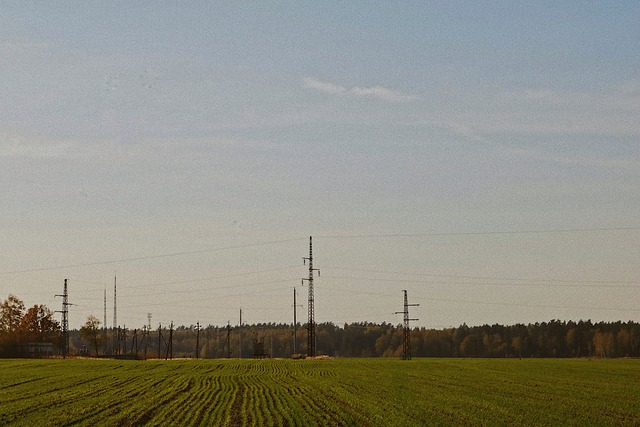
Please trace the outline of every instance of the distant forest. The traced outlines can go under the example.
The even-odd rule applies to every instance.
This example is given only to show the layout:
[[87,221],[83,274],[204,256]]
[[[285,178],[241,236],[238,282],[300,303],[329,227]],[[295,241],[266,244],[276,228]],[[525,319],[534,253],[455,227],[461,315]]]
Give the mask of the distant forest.
[[[640,357],[640,324],[635,322],[552,321],[533,324],[466,326],[442,329],[412,328],[410,344],[412,357],[619,357]],[[197,357],[201,358],[248,357],[289,357],[294,353],[305,354],[307,347],[306,324],[298,325],[294,343],[293,325],[269,323],[238,326],[209,326],[199,328],[195,325],[151,330],[104,330],[96,317],[90,315],[83,327],[69,332],[71,355],[165,358]],[[0,357],[23,356],[34,351],[49,354],[60,352],[61,329],[51,310],[40,304],[27,309],[19,298],[11,295],[0,306]],[[403,329],[401,325],[366,323],[339,324],[321,323],[316,325],[316,342],[317,354],[335,357],[401,357],[403,349]]]
[[[488,357],[494,358],[517,357],[640,357],[640,324],[635,322],[594,322],[588,321],[553,321],[532,324],[468,326],[464,325],[455,328],[439,329],[413,328],[410,333],[411,357]],[[206,326],[198,332],[195,325],[188,327],[181,326],[172,331],[165,329],[152,331],[146,338],[141,331],[128,331],[121,341],[119,350],[121,354],[137,353],[141,358],[146,349],[147,357],[196,357],[196,346],[200,358],[240,357],[240,335],[242,339],[242,357],[254,357],[254,342],[258,343],[258,353],[270,357],[289,357],[294,353],[306,354],[307,340],[306,325],[298,325],[296,339],[296,352],[293,347],[293,328],[291,324],[277,324],[269,323],[231,327]],[[317,354],[335,357],[401,357],[403,332],[402,325],[363,323],[345,324],[341,326],[330,323],[316,324]],[[86,346],[89,353],[94,351],[78,332],[73,331],[71,348],[80,349]],[[112,348],[109,339],[105,348]],[[171,334],[171,349],[168,341]],[[263,352],[259,343],[263,343]]]

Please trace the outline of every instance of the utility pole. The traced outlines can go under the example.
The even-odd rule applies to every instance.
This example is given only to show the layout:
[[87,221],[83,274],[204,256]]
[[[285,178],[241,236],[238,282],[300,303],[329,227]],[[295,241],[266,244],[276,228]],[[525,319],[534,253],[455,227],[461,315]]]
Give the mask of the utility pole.
[[195,358],[198,359],[199,357],[199,345],[200,327],[199,322],[197,322],[196,329],[197,334],[196,341],[196,345]]
[[103,315],[103,326],[102,330],[103,334],[104,353],[106,356],[108,347],[108,342],[107,336],[108,338],[107,316],[107,295],[106,284],[104,288]]
[[409,307],[414,306],[419,306],[419,304],[408,304],[407,290],[403,290],[404,296],[404,311],[400,312],[395,312],[395,314],[404,314],[403,335],[403,354],[402,356],[403,360],[411,360],[410,332],[410,326],[408,322],[420,320],[418,319],[409,319]]
[[171,359],[172,361],[173,355],[172,341],[173,339],[173,329],[174,325],[172,320],[170,325],[169,334],[169,338],[168,342],[166,346],[165,356],[165,360]]
[[310,236],[309,245],[309,257],[303,257],[303,263],[304,265],[308,259],[309,263],[309,277],[301,279],[304,286],[304,281],[308,280],[308,322],[307,326],[308,332],[307,355],[311,357],[316,356],[316,336],[315,332],[314,299],[313,272],[318,270],[318,276],[320,276],[320,269],[313,269],[312,240],[312,236]]
[[293,322],[293,354],[297,354],[297,308],[298,306],[296,302],[296,296],[297,292],[295,287],[294,286],[293,293],[293,307],[294,311]]
[[159,323],[158,332],[158,358],[160,361],[161,357],[161,353],[162,335],[162,330],[161,323]]
[[230,321],[228,321],[227,330],[226,342],[227,352],[227,358],[231,358],[230,336],[231,330]]
[[62,310],[58,312],[62,313],[62,353],[64,359],[68,356],[69,348],[69,335],[68,312],[68,306],[71,305],[68,301],[67,279],[64,279],[64,286],[62,295],[54,295],[57,297],[63,297]]
[[169,357],[172,361],[173,357],[173,348],[172,344],[173,336],[173,326],[174,328],[173,320],[170,325],[169,343],[168,348]]
[[137,329],[134,329],[132,338],[131,349],[131,354],[135,354],[136,358],[138,357],[138,342]]
[[122,329],[122,333],[121,337],[123,352],[122,350],[122,354],[126,354],[127,350],[126,343],[126,325],[124,325]]
[[147,353],[149,341],[149,332],[147,328],[147,325],[144,325],[143,327],[143,331],[144,351],[144,360],[147,360]]
[[240,315],[239,334],[239,357],[241,360],[242,356],[242,310],[240,307]]

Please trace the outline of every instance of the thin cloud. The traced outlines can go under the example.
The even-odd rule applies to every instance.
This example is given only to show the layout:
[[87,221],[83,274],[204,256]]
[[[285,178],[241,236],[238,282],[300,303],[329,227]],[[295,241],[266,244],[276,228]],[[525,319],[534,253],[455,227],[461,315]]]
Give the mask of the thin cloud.
[[414,96],[408,95],[379,86],[369,88],[363,87],[356,87],[352,88],[350,92],[360,96],[371,97],[381,99],[392,102],[399,102],[412,100],[417,98]]
[[417,99],[417,97],[413,95],[409,95],[380,86],[366,87],[358,87],[348,88],[328,82],[326,82],[310,77],[306,77],[304,80],[304,86],[311,89],[328,94],[341,95],[350,95],[358,97],[366,97],[378,99],[390,102],[402,102]]
[[330,83],[321,81],[313,78],[308,77],[304,79],[305,87],[313,89],[322,92],[332,94],[341,94],[347,91],[344,87]]

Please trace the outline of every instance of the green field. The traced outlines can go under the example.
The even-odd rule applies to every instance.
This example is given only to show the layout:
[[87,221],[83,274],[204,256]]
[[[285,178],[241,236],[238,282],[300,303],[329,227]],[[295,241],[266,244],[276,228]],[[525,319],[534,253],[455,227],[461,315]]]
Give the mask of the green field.
[[457,425],[574,425],[579,426],[640,425],[640,360],[526,359],[416,359],[409,361],[390,359],[278,360],[215,360],[127,361],[70,359],[66,360],[0,360],[0,425],[46,426],[81,425],[343,425],[366,426]]

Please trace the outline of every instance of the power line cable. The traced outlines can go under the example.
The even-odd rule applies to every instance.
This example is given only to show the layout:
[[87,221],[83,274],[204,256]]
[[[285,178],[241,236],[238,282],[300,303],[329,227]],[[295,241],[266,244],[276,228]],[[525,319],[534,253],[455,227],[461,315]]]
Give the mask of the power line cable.
[[640,283],[636,282],[632,282],[623,284],[610,284],[618,282],[607,282],[606,284],[589,282],[582,284],[573,282],[569,284],[562,284],[554,285],[538,283],[501,283],[479,282],[452,282],[434,281],[414,280],[397,278],[391,279],[378,278],[360,277],[334,276],[324,276],[323,279],[358,280],[385,282],[390,282],[413,283],[429,285],[473,285],[496,286],[504,286],[519,287],[523,288],[530,287],[559,288],[636,288],[640,287]]
[[[161,282],[139,285],[126,286],[126,290],[133,289],[142,289],[150,287],[154,287],[170,285],[174,285],[208,281],[232,278],[250,275],[268,273],[288,270],[296,268],[299,268],[299,264],[294,266],[291,266],[257,271],[253,271],[241,273],[207,277],[203,278],[181,280],[179,281]],[[88,283],[92,283],[81,280],[76,279],[75,282]],[[86,289],[83,291],[92,291],[97,289]],[[93,283],[94,284],[100,284],[98,283]]]
[[[169,295],[180,294],[188,294],[200,292],[211,291],[216,291],[230,289],[245,288],[254,287],[277,283],[285,283],[289,282],[294,283],[298,282],[298,279],[288,278],[290,279],[282,279],[263,282],[243,284],[233,285],[228,285],[219,287],[211,288],[210,287],[206,288],[189,289],[179,290],[170,290],[162,292],[154,292],[154,295],[164,295],[171,294]],[[128,293],[124,292],[124,297],[131,297],[148,296],[148,293]]]
[[640,231],[640,227],[615,227],[611,228],[593,228],[571,229],[528,230],[495,231],[477,232],[455,232],[433,233],[410,233],[404,234],[400,233],[394,234],[372,234],[350,235],[318,235],[317,238],[332,239],[346,239],[369,238],[382,238],[405,237],[435,237],[458,236],[472,236],[495,235],[530,234],[572,233],[620,231]]
[[114,264],[148,260],[172,257],[198,254],[205,253],[245,248],[277,244],[303,240],[303,238],[293,238],[281,240],[261,242],[249,244],[198,250],[194,251],[188,251],[162,254],[147,256],[135,257],[93,262],[66,265],[62,266],[43,267],[39,268],[19,270],[9,271],[2,271],[0,274],[13,274],[35,272],[85,267],[90,266]]
[[[488,305],[511,306],[518,307],[541,308],[587,310],[620,311],[640,311],[640,308],[621,308],[599,307],[575,306],[547,305],[529,304],[509,303],[463,300],[442,298],[420,297],[415,296],[411,298],[420,300],[442,302],[461,303],[481,305]],[[327,290],[352,294],[382,296],[388,297],[394,295],[385,293],[369,292],[363,292],[325,287],[322,289]]]
[[566,309],[579,310],[591,310],[614,311],[636,311],[640,312],[640,308],[618,308],[604,307],[582,306],[545,305],[533,304],[507,303],[499,302],[477,301],[461,300],[424,297],[414,297],[414,299],[430,301],[446,302],[488,305],[510,306],[517,307],[540,308]]
[[513,281],[542,282],[567,283],[583,283],[606,284],[630,284],[628,285],[640,284],[640,282],[634,281],[602,280],[589,280],[567,279],[528,278],[489,277],[485,276],[452,275],[435,274],[425,273],[409,273],[394,271],[368,270],[339,267],[330,267],[323,267],[326,269],[332,269],[358,272],[384,274],[390,274],[410,276],[443,277],[441,278],[460,278],[467,279],[488,280]]

